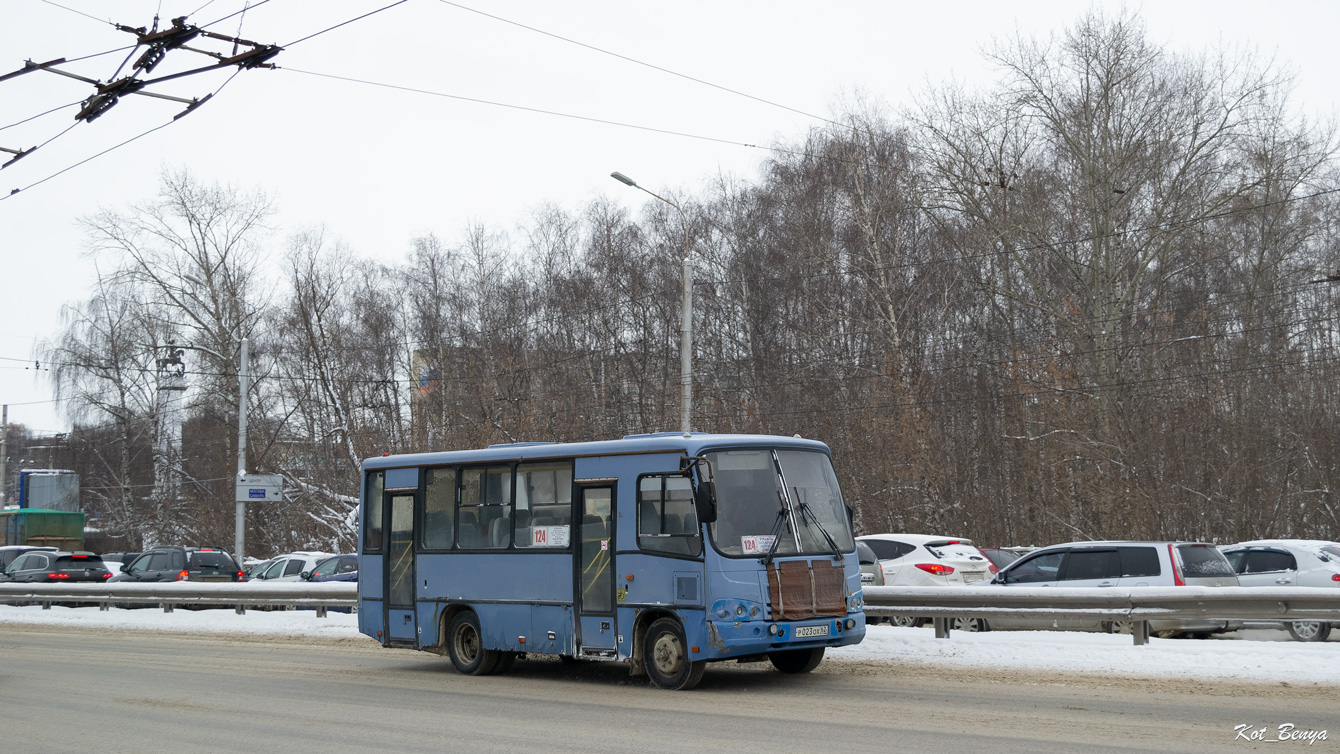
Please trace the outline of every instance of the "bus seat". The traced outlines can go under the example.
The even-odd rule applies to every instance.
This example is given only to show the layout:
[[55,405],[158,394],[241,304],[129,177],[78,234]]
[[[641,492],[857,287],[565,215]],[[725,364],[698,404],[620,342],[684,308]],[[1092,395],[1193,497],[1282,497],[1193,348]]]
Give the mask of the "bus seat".
[[489,546],[495,548],[504,548],[508,546],[510,535],[509,517],[503,516],[499,516],[491,521],[489,528]]
[[639,506],[639,519],[638,530],[639,534],[658,534],[660,525],[657,506],[653,501],[643,501]]
[[478,512],[476,507],[462,507],[460,513],[458,539],[460,548],[477,548],[483,545],[482,530],[478,518]]
[[589,542],[601,540],[608,538],[608,530],[605,518],[595,515],[587,514],[583,516],[582,525],[582,536],[584,541]]
[[518,530],[530,526],[531,518],[531,511],[528,509],[521,509],[514,512],[515,520],[515,526]]

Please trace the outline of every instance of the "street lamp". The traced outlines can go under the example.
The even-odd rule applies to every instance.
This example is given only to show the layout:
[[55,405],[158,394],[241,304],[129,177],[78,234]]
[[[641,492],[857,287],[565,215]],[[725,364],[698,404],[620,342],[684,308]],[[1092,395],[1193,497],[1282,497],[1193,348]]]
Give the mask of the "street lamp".
[[690,424],[692,392],[692,273],[690,260],[689,237],[687,218],[681,207],[677,203],[658,195],[639,185],[635,181],[618,171],[609,174],[615,179],[628,186],[636,188],[673,207],[680,215],[683,227],[685,248],[682,269],[681,356],[681,430],[686,438],[690,435]]

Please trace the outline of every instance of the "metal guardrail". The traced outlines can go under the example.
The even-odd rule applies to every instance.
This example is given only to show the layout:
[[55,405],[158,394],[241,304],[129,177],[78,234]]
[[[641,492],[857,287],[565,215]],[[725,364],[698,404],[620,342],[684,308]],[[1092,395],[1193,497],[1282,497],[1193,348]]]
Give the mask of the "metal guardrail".
[[330,582],[313,584],[304,582],[273,584],[190,582],[156,583],[65,584],[57,585],[34,583],[0,583],[0,604],[41,604],[44,610],[55,604],[96,604],[104,611],[115,605],[157,605],[170,614],[176,606],[221,608],[232,607],[239,614],[244,614],[248,608],[289,609],[299,607],[314,607],[317,617],[325,617],[330,607],[357,607],[357,584],[350,582]]
[[1169,620],[1283,623],[1293,621],[1321,621],[1340,622],[1340,589],[1269,587],[1220,587],[1039,588],[982,586],[966,587],[867,587],[863,589],[866,614],[881,617],[912,617],[933,619],[937,638],[948,638],[952,619],[1001,617],[1050,619],[1091,617],[1098,620],[1131,621],[1135,645],[1147,644],[1150,620]]

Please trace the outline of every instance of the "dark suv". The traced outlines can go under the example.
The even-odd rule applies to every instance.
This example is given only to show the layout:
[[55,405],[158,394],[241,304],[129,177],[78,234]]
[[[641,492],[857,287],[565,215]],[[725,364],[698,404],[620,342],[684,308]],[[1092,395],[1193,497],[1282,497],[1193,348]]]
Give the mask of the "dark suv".
[[26,552],[35,551],[45,551],[54,552],[58,550],[56,547],[44,546],[14,545],[0,547],[0,573],[3,573],[13,561]]
[[147,550],[123,568],[122,572],[110,580],[116,582],[210,581],[219,582],[236,582],[245,580],[242,569],[228,552],[215,548],[175,547],[155,547]]
[[109,580],[111,575],[98,555],[86,552],[68,552],[45,550],[33,550],[22,554],[9,564],[0,580],[14,582],[67,583],[76,582],[103,582]]

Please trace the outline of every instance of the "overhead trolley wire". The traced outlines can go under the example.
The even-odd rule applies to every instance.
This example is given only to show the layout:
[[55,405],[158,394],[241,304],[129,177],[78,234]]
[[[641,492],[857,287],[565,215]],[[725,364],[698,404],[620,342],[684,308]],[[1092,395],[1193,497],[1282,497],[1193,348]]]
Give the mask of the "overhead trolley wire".
[[323,30],[298,39],[283,46],[285,48],[291,47],[297,44],[308,40],[344,26],[350,24],[407,2],[407,0],[397,0],[397,1],[378,9],[340,23]]
[[113,26],[115,26],[115,24],[109,20],[96,17],[84,12],[62,5],[51,0],[40,0],[47,4],[85,17],[93,20]]
[[277,69],[313,76],[390,89],[528,112],[645,131],[743,147],[762,148],[758,145],[714,137],[586,116],[447,93],[312,71],[277,65]]
[[573,39],[566,37],[448,0],[438,0],[443,4],[451,6],[530,31],[572,44],[696,83],[814,119],[823,121],[833,125],[850,128],[845,124],[786,105],[698,78]]

